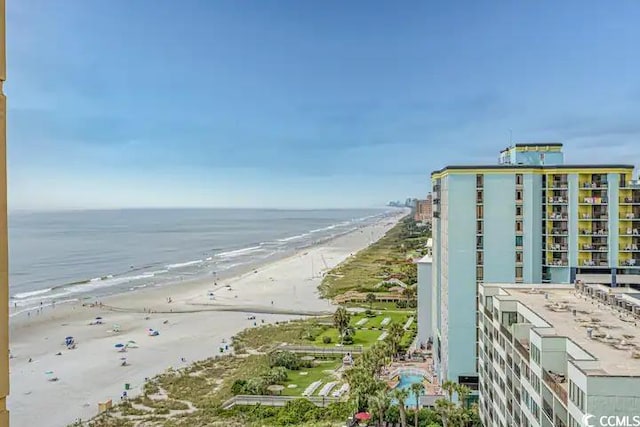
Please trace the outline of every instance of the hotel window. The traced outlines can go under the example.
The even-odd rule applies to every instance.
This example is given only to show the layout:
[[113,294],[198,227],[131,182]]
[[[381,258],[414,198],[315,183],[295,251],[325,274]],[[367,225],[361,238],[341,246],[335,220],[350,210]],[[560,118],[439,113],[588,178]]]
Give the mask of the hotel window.
[[521,267],[516,267],[515,269],[515,273],[516,279],[522,279],[523,277],[523,268]]
[[522,263],[523,261],[523,253],[519,251],[518,250],[515,254],[515,259],[517,263]]
[[540,365],[540,351],[538,347],[533,344],[531,344],[530,348],[531,358],[536,364]]
[[523,207],[519,205],[517,206],[516,207],[516,216],[522,216],[523,214]]
[[476,208],[476,213],[477,219],[483,219],[483,207],[482,205],[478,205]]
[[516,221],[516,232],[522,232],[523,230],[523,222],[521,221]]
[[477,234],[482,234],[483,232],[483,225],[482,221],[477,221]]
[[477,188],[483,188],[483,175],[481,174],[477,174],[476,176],[476,180]]
[[483,247],[483,236],[476,236],[476,245],[477,249],[482,249]]
[[522,247],[523,245],[523,236],[516,236],[515,239],[515,243],[516,247]]
[[483,265],[483,252],[479,251],[476,254],[477,265]]
[[476,269],[476,280],[478,281],[482,281],[483,279],[483,267],[479,266]]
[[516,201],[522,201],[523,197],[523,191],[521,190],[516,190]]
[[477,203],[479,204],[483,203],[483,191],[481,190],[477,190]]
[[515,177],[516,181],[516,185],[523,185],[523,175],[521,174],[516,174]]

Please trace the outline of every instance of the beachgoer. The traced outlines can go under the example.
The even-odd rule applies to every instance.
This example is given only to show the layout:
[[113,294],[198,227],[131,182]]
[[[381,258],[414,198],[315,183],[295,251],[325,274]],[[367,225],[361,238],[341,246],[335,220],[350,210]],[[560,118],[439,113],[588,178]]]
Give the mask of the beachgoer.
[[275,304],[274,303],[273,299],[271,302],[271,305]]
[[33,362],[33,360],[30,356],[28,360],[29,363]]
[[186,362],[186,359],[184,357],[181,357],[181,362],[184,362],[182,363]]
[[31,313],[32,312],[28,311],[27,312],[28,317],[30,317]]

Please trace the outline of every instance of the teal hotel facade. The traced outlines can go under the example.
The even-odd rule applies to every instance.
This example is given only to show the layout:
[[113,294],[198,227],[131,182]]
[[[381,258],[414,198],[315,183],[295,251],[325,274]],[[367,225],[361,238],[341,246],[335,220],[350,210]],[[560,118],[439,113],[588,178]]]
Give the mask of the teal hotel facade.
[[498,164],[473,166],[448,166],[431,174],[433,201],[433,255],[418,264],[418,338],[421,344],[432,346],[435,369],[441,381],[452,380],[477,389],[477,306],[478,285],[482,283],[512,283],[527,286],[543,283],[572,283],[576,280],[613,286],[623,285],[640,286],[640,184],[634,180],[634,165],[565,165],[561,143],[514,144],[500,152]]

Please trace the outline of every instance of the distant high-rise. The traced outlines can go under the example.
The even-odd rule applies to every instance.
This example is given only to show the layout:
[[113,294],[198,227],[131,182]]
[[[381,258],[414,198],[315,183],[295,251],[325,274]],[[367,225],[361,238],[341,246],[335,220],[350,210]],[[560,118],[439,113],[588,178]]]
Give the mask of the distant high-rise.
[[[433,263],[431,280],[420,280],[419,294],[426,293],[419,301],[430,305],[431,318],[427,325],[418,325],[419,336],[433,340],[435,364],[441,378],[466,383],[474,387],[477,383],[477,289],[479,283],[572,283],[576,278],[610,285],[640,283],[640,185],[633,179],[634,167],[630,165],[567,165],[563,163],[562,143],[518,144],[501,151],[499,164],[482,166],[449,166],[432,173],[433,197]],[[420,332],[426,326],[432,330]]]
[[416,200],[414,218],[416,222],[426,223],[430,224],[432,220],[432,196],[430,193],[425,200]]

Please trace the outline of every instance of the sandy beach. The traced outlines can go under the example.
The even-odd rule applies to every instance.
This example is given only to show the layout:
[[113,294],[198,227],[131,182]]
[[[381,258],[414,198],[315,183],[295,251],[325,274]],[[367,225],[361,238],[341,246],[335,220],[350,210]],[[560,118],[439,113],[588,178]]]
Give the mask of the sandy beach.
[[[323,273],[383,236],[406,213],[399,210],[397,215],[302,251],[294,255],[259,267],[236,277],[214,280],[197,280],[122,294],[100,299],[103,307],[77,303],[44,308],[40,314],[22,315],[11,319],[11,390],[9,405],[12,426],[64,426],[79,418],[86,419],[96,415],[98,402],[110,399],[118,403],[126,383],[130,384],[130,396],[138,393],[145,379],[172,367],[176,368],[219,353],[223,340],[229,341],[236,333],[257,323],[285,320],[334,310],[329,301],[320,299],[317,289]],[[115,345],[135,341],[136,347],[120,353]],[[77,342],[77,349],[67,350],[64,340],[71,335]],[[149,327],[159,332],[158,336],[148,336]],[[101,316],[101,325],[89,325]],[[127,361],[127,366],[120,366],[123,356]],[[250,314],[256,315],[256,320],[248,320]]]

